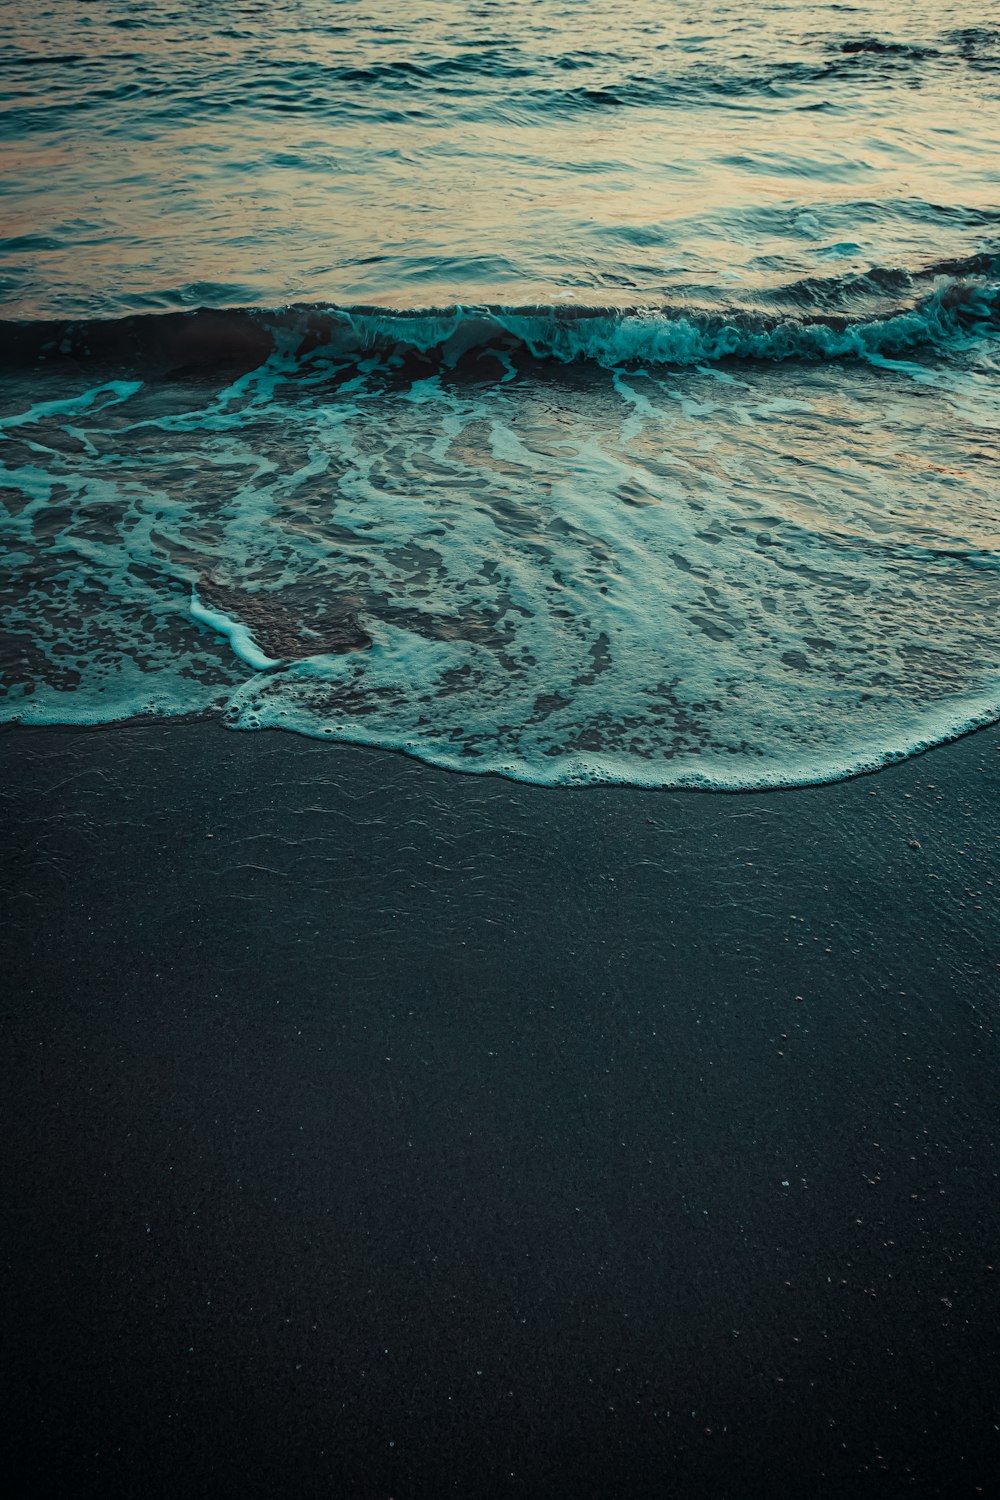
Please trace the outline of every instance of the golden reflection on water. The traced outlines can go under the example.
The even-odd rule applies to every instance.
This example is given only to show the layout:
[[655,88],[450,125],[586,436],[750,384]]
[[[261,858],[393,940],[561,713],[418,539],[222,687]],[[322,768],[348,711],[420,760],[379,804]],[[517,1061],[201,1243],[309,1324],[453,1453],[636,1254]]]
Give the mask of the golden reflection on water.
[[[376,28],[355,6],[273,6],[222,27],[214,7],[163,7],[141,30],[117,28],[111,0],[81,9],[52,0],[45,6],[13,5],[0,22],[0,42],[20,57],[68,57],[45,67],[21,68],[7,111],[30,104],[38,128],[0,141],[6,233],[46,237],[44,286],[56,302],[82,284],[81,257],[95,290],[123,281],[136,305],[172,297],[180,286],[229,286],[251,298],[324,299],[417,305],[462,300],[635,302],[672,288],[761,291],[782,274],[808,271],[832,241],[856,241],[856,262],[914,264],[929,256],[928,226],[905,205],[955,203],[972,212],[995,206],[1000,119],[988,72],[905,71],[903,63],[851,59],[825,79],[832,48],[848,30],[933,38],[947,19],[948,7],[876,5],[857,18],[826,8],[784,6],[710,7],[696,17],[681,4],[513,4],[500,17],[448,3],[395,7]],[[386,93],[364,70],[404,68],[423,56],[487,59],[480,72],[432,71]],[[623,106],[581,106],[578,92],[622,89],[622,80],[639,94]],[[539,64],[493,80],[487,63],[493,55]],[[59,114],[89,85],[99,98],[76,118]],[[870,207],[849,235],[842,226],[857,205]],[[731,74],[744,82],[730,92],[714,87]],[[568,89],[566,109],[542,106]],[[969,130],[969,110],[989,104]],[[559,71],[566,57],[588,66]],[[768,81],[776,62],[791,69]]]

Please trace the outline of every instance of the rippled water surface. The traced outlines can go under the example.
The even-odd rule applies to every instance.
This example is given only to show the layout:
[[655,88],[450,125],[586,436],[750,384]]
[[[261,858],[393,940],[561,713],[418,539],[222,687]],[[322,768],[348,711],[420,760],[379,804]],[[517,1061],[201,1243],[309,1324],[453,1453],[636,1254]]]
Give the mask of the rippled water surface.
[[1000,713],[998,472],[1000,287],[1000,6],[520,3],[453,5],[59,3],[0,11],[0,539],[0,718],[95,723],[138,714],[211,713],[238,727],[277,726],[401,747],[443,764],[557,782],[611,777],[648,784],[760,785],[829,778],[912,750]]

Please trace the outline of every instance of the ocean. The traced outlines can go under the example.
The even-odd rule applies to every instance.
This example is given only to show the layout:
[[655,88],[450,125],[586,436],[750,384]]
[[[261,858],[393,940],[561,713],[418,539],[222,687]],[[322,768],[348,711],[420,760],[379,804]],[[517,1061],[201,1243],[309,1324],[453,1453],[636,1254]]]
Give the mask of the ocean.
[[403,750],[438,766],[540,782],[745,789],[833,780],[904,756],[1000,717],[998,436],[1000,409],[1000,5],[924,4],[827,5],[521,0],[478,4],[245,3],[12,2],[0,14],[0,722],[54,725],[200,717]]

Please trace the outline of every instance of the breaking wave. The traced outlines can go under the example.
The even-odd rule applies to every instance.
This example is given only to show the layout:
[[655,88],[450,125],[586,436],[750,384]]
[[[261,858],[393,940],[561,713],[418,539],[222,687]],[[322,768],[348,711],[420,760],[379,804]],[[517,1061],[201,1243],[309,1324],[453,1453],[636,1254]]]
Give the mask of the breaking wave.
[[[537,360],[593,362],[606,368],[648,366],[694,367],[735,360],[764,362],[897,359],[921,352],[943,352],[1000,333],[1000,284],[989,275],[945,274],[941,267],[929,294],[874,316],[828,312],[786,314],[748,309],[706,309],[663,306],[610,307],[481,305],[406,310],[373,306],[298,305],[274,310],[208,308],[77,322],[9,322],[0,324],[3,362],[9,365],[61,358],[111,360],[126,368],[217,367],[236,363],[250,368],[275,354],[358,362],[372,356],[418,356],[450,367],[469,354],[525,355]],[[787,294],[808,305],[920,284],[910,273],[874,270],[861,277],[799,282]],[[987,254],[948,264],[951,271],[995,272],[1000,260]]]

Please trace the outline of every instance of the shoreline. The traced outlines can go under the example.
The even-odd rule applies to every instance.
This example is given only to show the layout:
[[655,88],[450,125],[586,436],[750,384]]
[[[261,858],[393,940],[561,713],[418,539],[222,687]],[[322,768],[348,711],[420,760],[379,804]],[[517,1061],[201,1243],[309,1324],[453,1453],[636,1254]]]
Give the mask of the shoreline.
[[[992,701],[979,698],[976,702],[988,701],[990,705],[956,721],[944,711],[936,717],[947,725],[935,737],[917,741],[903,749],[873,751],[869,757],[859,754],[844,767],[818,776],[788,774],[794,779],[775,779],[780,773],[752,783],[713,781],[710,774],[691,770],[678,781],[638,781],[625,774],[589,772],[589,761],[570,773],[573,779],[540,780],[537,774],[522,774],[507,764],[479,766],[470,758],[432,758],[408,742],[354,738],[330,730],[312,731],[286,723],[226,724],[223,709],[206,709],[165,713],[135,714],[117,719],[94,721],[11,719],[0,722],[0,736],[21,731],[49,733],[102,733],[108,731],[143,731],[199,724],[224,729],[227,733],[291,735],[333,749],[340,746],[372,753],[403,757],[439,774],[490,778],[547,791],[598,790],[630,790],[641,793],[701,793],[709,795],[753,795],[761,793],[797,791],[832,786],[875,774],[1000,726],[1000,709]],[[558,757],[575,768],[580,764],[570,756]],[[934,715],[927,715],[924,723],[934,722]],[[258,650],[250,640],[251,651]]]
[[825,785],[729,794],[606,786],[553,788],[435,769],[401,753],[178,721],[83,730],[22,727],[0,736],[8,1137],[8,1451],[17,1494],[221,1494],[708,1497],[988,1494],[1000,1464],[995,1367],[999,1314],[997,1047],[1000,731],[996,724],[872,773]]

